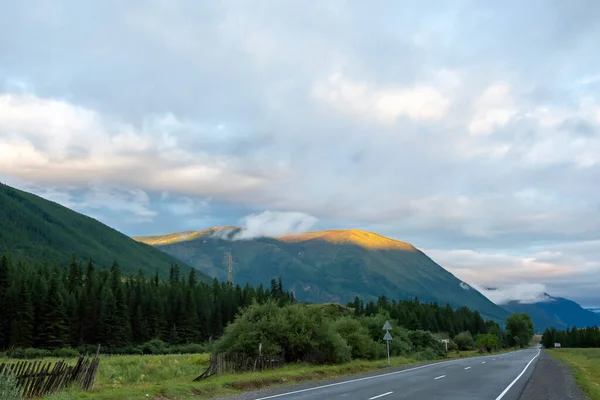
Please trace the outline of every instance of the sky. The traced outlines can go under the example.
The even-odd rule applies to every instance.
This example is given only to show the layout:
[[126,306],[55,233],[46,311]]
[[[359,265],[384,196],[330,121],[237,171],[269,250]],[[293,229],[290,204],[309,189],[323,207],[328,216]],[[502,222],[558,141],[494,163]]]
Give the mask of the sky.
[[87,2],[59,0],[53,1],[0,1],[0,181],[40,195],[91,216],[129,235],[157,234],[222,225],[243,225],[274,235],[306,230],[359,228],[412,243],[463,280],[480,288],[499,287],[504,297],[527,300],[544,292],[570,298],[586,306],[600,306],[600,75],[600,2],[592,0],[507,2],[453,1],[239,1],[147,0]]

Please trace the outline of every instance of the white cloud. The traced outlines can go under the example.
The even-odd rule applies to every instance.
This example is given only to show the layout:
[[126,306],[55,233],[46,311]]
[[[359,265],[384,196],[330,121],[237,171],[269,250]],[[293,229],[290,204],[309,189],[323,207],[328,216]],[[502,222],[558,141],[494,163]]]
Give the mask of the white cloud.
[[504,126],[516,115],[517,111],[512,98],[510,86],[505,82],[496,82],[487,87],[477,100],[475,100],[473,107],[473,115],[468,127],[469,131],[472,135],[487,135],[491,133],[496,129]]
[[[596,296],[593,260],[600,258],[588,248],[554,247],[561,242],[599,240],[600,219],[595,218],[600,190],[598,186],[600,114],[597,89],[598,58],[594,39],[600,35],[600,3],[570,4],[568,13],[553,4],[542,8],[515,3],[437,4],[388,2],[385,7],[372,7],[356,2],[267,2],[259,4],[234,2],[124,2],[115,14],[105,2],[86,3],[84,8],[63,3],[43,8],[31,0],[7,3],[0,20],[0,172],[55,189],[54,198],[77,203],[76,191],[87,192],[89,182],[97,179],[109,188],[120,188],[125,201],[144,201],[126,190],[141,190],[151,198],[147,208],[160,214],[138,217],[149,221],[141,227],[123,224],[118,227],[141,234],[180,229],[194,223],[232,224],[248,210],[295,211],[318,217],[322,226],[377,226],[376,232],[390,232],[427,249],[485,248],[489,254],[504,253],[520,259],[510,275],[517,282],[534,282],[524,260],[530,259],[550,290],[568,291],[567,284]],[[194,207],[206,197],[213,199],[210,214]],[[95,215],[112,215],[108,208],[94,208]],[[536,243],[552,243],[552,249],[535,248]],[[136,215],[122,204],[120,214]],[[161,192],[170,192],[170,198],[157,201]]]
[[179,128],[183,125],[173,118],[149,118],[143,130],[114,120],[106,120],[94,111],[59,100],[42,98],[31,95],[18,95],[2,94],[0,98],[0,172],[10,173],[23,179],[35,181],[58,181],[68,184],[85,184],[91,180],[100,180],[149,188],[202,194],[211,193],[229,194],[258,187],[263,182],[260,177],[247,175],[233,167],[235,161],[222,156],[212,155],[205,151],[193,151],[178,143],[177,139],[169,134],[169,128]]
[[310,215],[299,212],[284,212],[264,211],[264,212],[248,215],[241,220],[242,231],[236,237],[236,239],[249,239],[260,236],[275,237],[286,234],[306,232],[318,222],[318,219]]
[[481,287],[477,285],[472,286],[497,305],[501,305],[513,301],[518,301],[519,303],[526,304],[549,301],[550,300],[546,294],[546,285],[538,283],[523,283],[506,287],[490,288]]
[[426,85],[419,85],[404,88],[392,87],[377,88],[366,82],[354,81],[344,77],[340,74],[334,74],[326,82],[319,82],[314,86],[312,94],[318,100],[332,107],[338,111],[370,120],[375,120],[386,125],[395,123],[399,117],[403,116],[417,120],[438,120],[445,116],[452,102],[433,87]]

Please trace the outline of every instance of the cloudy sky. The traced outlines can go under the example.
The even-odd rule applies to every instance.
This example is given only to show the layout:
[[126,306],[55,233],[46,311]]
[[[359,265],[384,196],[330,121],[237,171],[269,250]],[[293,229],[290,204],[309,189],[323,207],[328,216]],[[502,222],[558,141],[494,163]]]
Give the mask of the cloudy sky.
[[514,297],[546,290],[552,295],[567,296],[587,306],[600,305],[600,80],[600,3],[594,0],[505,2],[462,1],[203,1],[17,1],[0,1],[0,180],[90,215],[130,235],[154,234],[228,224],[245,224],[272,234],[305,229],[362,228],[413,243],[465,281],[482,286],[511,286]]

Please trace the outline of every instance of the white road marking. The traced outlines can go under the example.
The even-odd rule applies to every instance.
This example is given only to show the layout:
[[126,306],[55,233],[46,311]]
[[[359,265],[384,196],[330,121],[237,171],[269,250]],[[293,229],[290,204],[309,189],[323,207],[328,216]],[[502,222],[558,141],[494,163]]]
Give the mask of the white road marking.
[[369,398],[369,400],[373,400],[379,398],[392,394],[393,392],[390,391],[390,392],[385,393]]
[[495,358],[491,361],[495,361],[496,359]]
[[441,375],[443,376],[439,376],[435,378],[433,379],[435,380],[440,379],[445,377],[447,375]]
[[482,364],[485,364],[485,361],[483,361]]
[[310,388],[288,392],[278,394],[260,398],[255,400],[264,400],[286,396],[316,390],[362,381],[400,374],[425,368],[433,367],[434,366],[464,361],[464,359],[457,359],[455,360],[451,360],[438,362],[394,372],[354,379]]
[[499,400],[503,398],[504,396],[525,372],[529,366],[539,355],[541,351],[541,348],[536,355],[529,362],[522,371],[509,385],[495,400]]
[[467,370],[471,368],[470,365],[469,367],[465,367],[465,370]]

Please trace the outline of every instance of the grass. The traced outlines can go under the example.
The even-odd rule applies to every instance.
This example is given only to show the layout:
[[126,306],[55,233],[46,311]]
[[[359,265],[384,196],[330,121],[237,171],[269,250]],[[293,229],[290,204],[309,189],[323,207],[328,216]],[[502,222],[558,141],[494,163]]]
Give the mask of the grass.
[[562,348],[560,349],[552,349],[547,352],[555,358],[566,363],[572,370],[577,384],[581,387],[591,400],[600,400],[600,348]]
[[[192,381],[206,369],[208,362],[208,354],[188,355],[124,356],[102,357],[93,392],[80,392],[73,389],[44,398],[48,400],[72,400],[79,399],[92,400],[149,399],[160,400],[169,399],[174,400],[194,398],[212,398],[234,394],[244,391],[307,381],[334,378],[378,370],[387,367],[387,360],[368,361],[356,360],[345,364],[318,366],[307,364],[291,364],[273,371],[215,376],[199,382]],[[391,357],[391,368],[430,362],[414,357]],[[458,353],[449,353],[448,359],[472,357],[480,354],[476,351],[467,351]],[[54,361],[59,360],[49,358],[44,361]]]

